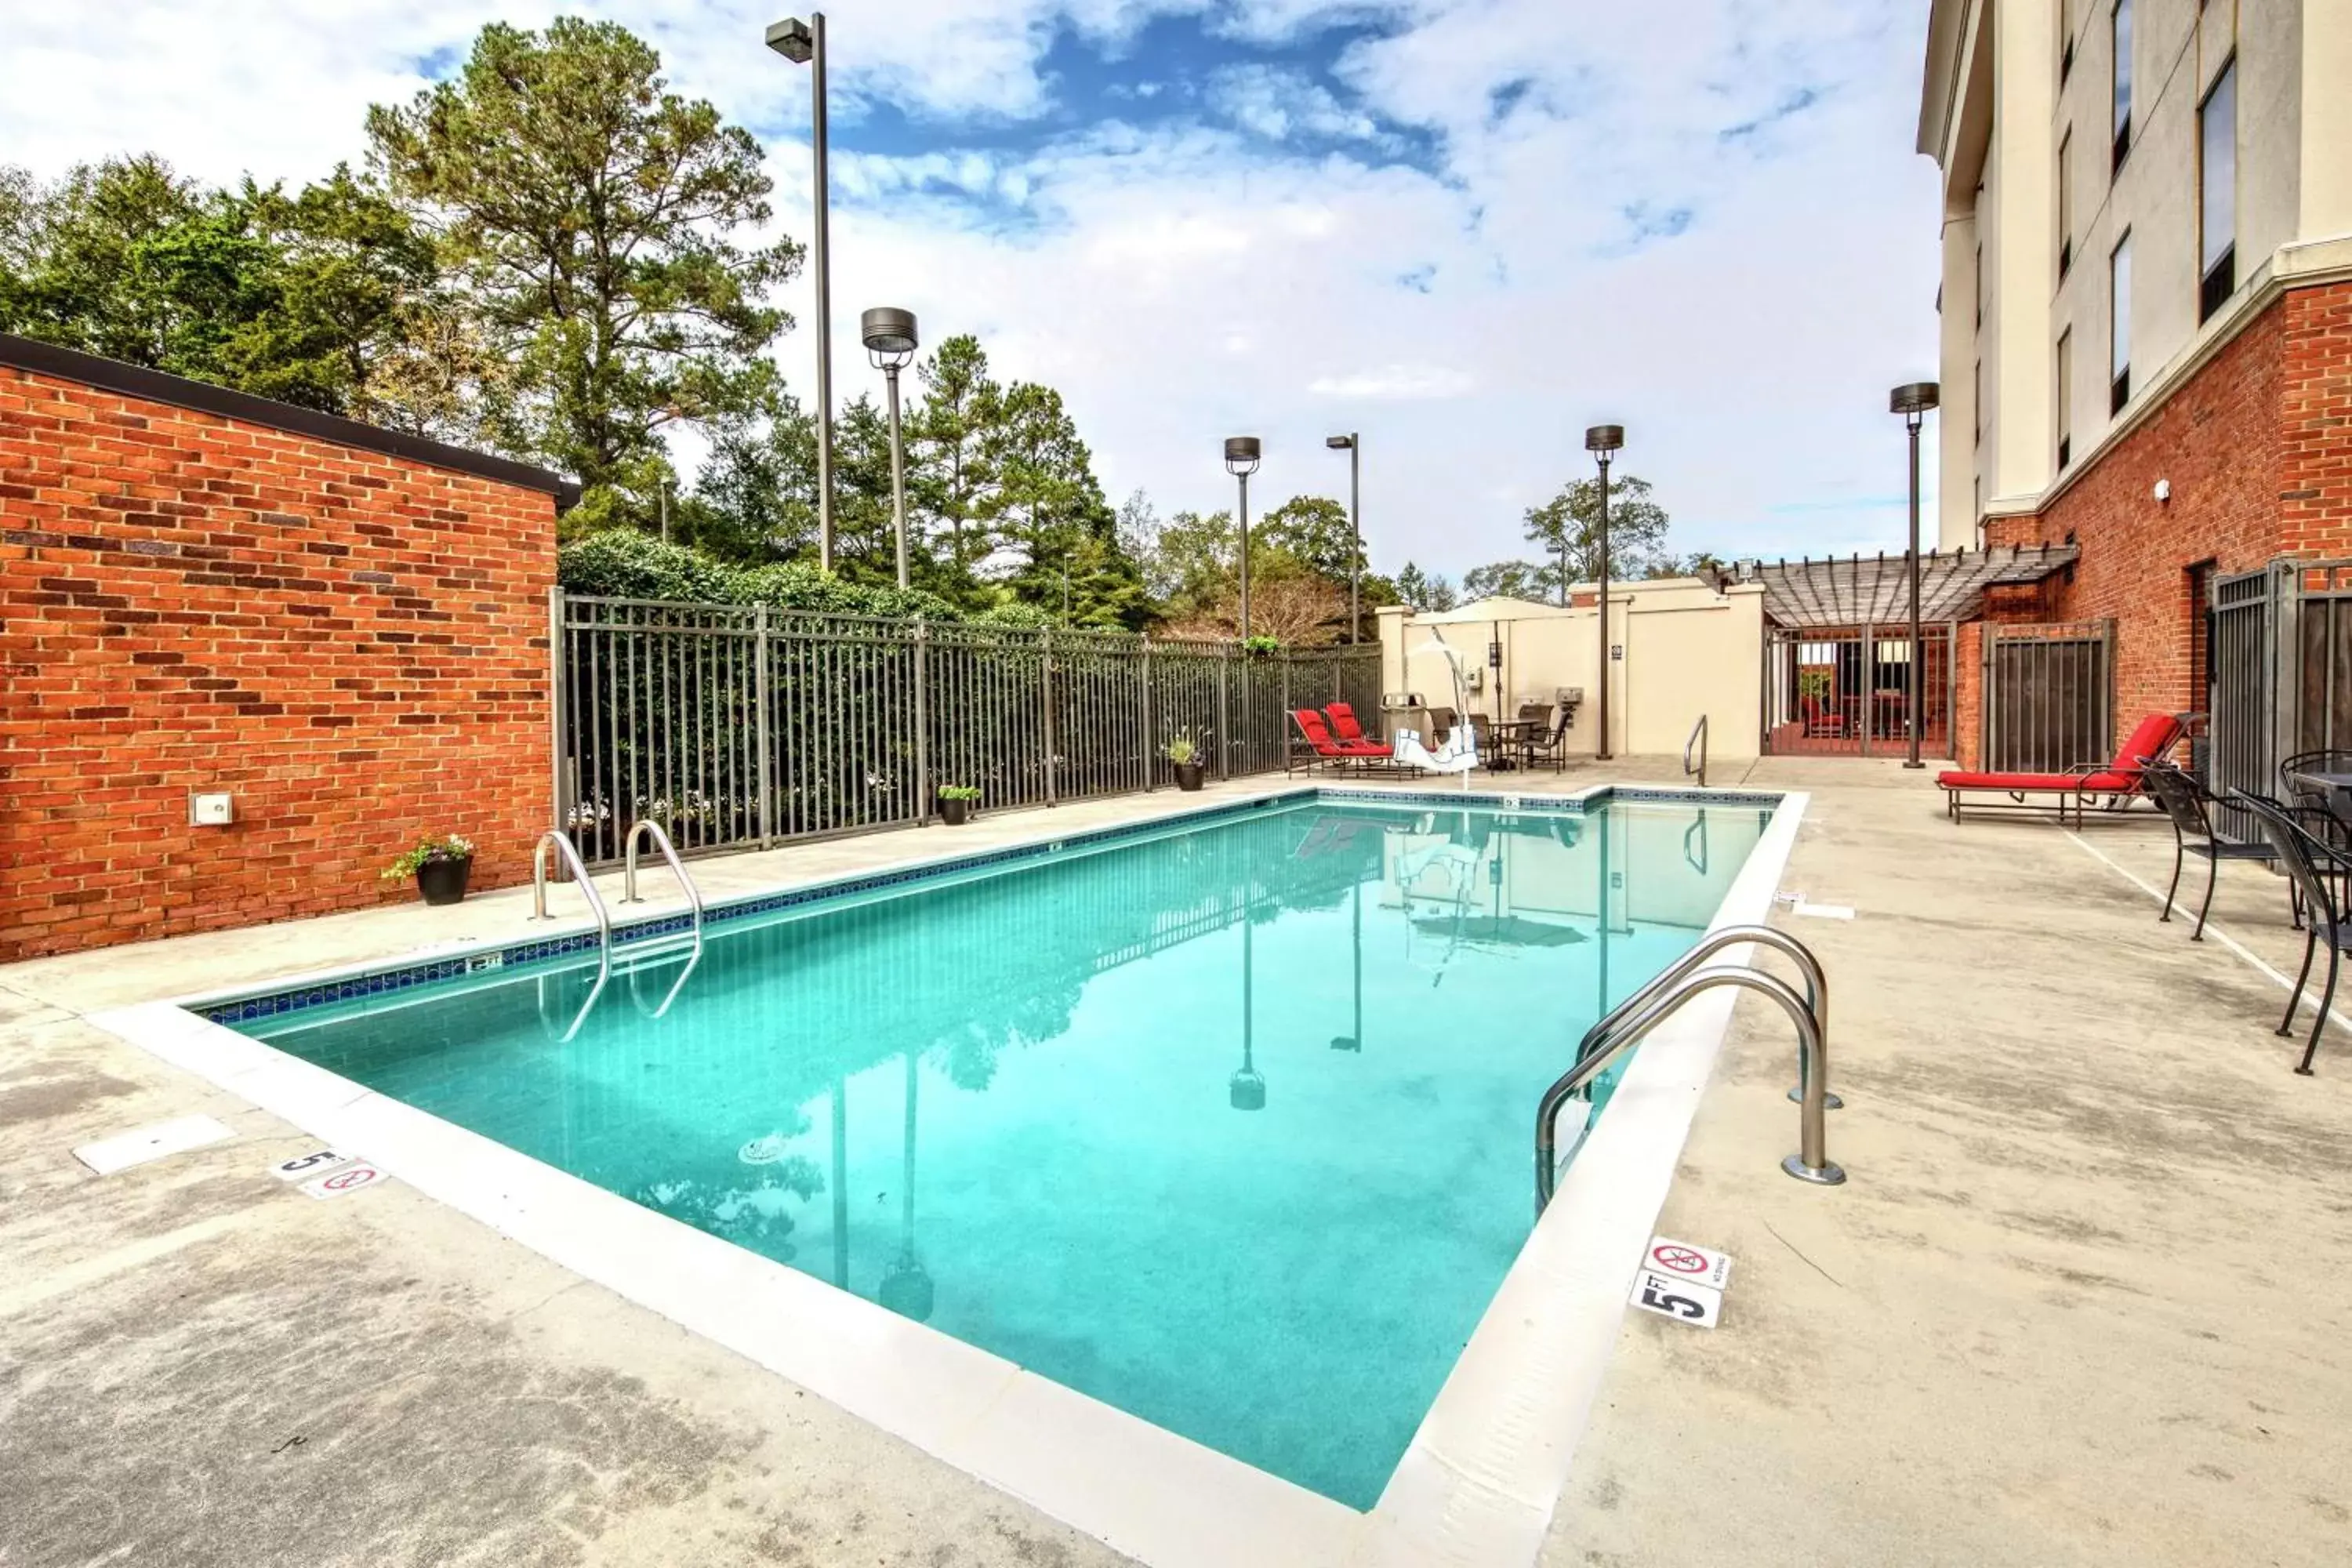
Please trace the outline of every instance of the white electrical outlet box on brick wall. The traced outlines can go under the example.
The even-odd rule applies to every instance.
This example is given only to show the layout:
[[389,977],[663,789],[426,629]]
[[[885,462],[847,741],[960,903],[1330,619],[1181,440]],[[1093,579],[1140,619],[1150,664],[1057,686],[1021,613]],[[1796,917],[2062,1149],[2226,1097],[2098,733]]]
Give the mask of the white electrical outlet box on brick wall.
[[234,822],[233,797],[229,793],[194,793],[190,798],[190,824],[196,826],[227,826]]

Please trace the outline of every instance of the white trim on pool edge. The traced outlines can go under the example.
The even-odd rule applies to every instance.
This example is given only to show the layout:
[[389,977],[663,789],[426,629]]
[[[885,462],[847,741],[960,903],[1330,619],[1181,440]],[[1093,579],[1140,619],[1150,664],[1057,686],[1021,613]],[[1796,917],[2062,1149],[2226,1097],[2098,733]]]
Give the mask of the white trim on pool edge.
[[[516,1152],[186,1010],[221,998],[188,997],[92,1014],[89,1021],[339,1147],[358,1148],[435,1199],[1157,1568],[1339,1568],[1343,1565],[1533,1563],[1618,1336],[1631,1278],[1663,1202],[1733,1010],[1734,996],[1721,989],[1693,1000],[1637,1053],[1484,1315],[1373,1510],[1361,1513]],[[1766,919],[1808,797],[1785,792],[1709,928]],[[1446,795],[1445,805],[1504,808],[1506,791]],[[1007,848],[1073,837],[1048,829]],[[1522,796],[1527,810],[1568,796]],[[1673,792],[1703,802],[1719,791]]]

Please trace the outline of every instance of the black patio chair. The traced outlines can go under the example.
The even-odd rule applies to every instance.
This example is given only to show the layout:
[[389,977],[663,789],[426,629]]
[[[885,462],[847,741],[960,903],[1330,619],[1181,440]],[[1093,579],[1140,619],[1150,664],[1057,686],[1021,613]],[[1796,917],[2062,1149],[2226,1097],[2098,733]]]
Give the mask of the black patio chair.
[[1571,710],[1563,705],[1554,711],[1551,723],[1547,730],[1530,737],[1525,744],[1525,755],[1528,765],[1549,764],[1557,772],[1564,772],[1567,758],[1566,733],[1571,720]]
[[2277,854],[2278,861],[2300,891],[2305,910],[2307,936],[2305,953],[2285,1012],[2275,1032],[2283,1038],[2292,1037],[2294,1018],[2319,943],[2325,940],[2330,949],[2327,973],[2304,1055],[2294,1071],[2310,1077],[2318,1040],[2331,1007],[2342,955],[2352,947],[2352,929],[2345,922],[2338,889],[2347,873],[2352,871],[2352,858],[2305,830],[2281,803],[2233,790],[2227,795],[2227,805],[2252,813]]
[[2189,774],[2171,763],[2146,762],[2144,774],[2146,785],[2168,816],[2175,833],[2177,856],[2159,921],[2169,921],[2186,855],[2192,853],[2205,857],[2209,863],[2208,879],[2191,941],[2200,941],[2218,877],[2218,863],[2226,858],[2270,863],[2277,860],[2277,851],[2266,839],[2239,840],[2214,827],[2210,808],[2220,804]]

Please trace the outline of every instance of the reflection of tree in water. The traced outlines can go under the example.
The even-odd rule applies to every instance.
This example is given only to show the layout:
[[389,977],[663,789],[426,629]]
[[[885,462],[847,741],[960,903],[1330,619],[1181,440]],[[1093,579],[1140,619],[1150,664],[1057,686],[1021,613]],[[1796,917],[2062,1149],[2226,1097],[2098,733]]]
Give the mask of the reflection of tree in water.
[[815,1162],[788,1150],[788,1142],[811,1131],[807,1116],[794,1109],[784,1113],[785,1126],[750,1141],[727,1155],[709,1154],[673,1168],[671,1173],[628,1194],[635,1202],[782,1261],[793,1260],[796,1250],[787,1239],[797,1226],[790,1210],[795,1203],[808,1203],[825,1190],[824,1178]]

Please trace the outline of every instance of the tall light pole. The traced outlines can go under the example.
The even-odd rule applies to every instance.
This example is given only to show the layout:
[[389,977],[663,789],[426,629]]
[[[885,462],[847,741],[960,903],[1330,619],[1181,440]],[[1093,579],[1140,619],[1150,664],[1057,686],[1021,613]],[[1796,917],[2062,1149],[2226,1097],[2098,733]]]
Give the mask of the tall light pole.
[[1939,386],[1933,382],[1897,385],[1890,395],[1890,411],[1905,416],[1909,446],[1909,535],[1906,563],[1910,605],[1910,634],[1907,726],[1909,733],[1906,769],[1922,769],[1921,750],[1924,680],[1920,594],[1920,432],[1926,413],[1939,405]]
[[918,346],[918,327],[913,312],[887,307],[866,310],[861,316],[861,336],[872,363],[886,374],[890,440],[897,584],[901,590],[910,587],[905,493],[899,373],[911,360]]
[[835,552],[829,252],[829,187],[827,173],[827,108],[825,19],[822,12],[812,12],[807,23],[793,17],[769,25],[764,35],[768,47],[794,63],[812,65],[814,178],[813,258],[817,355],[817,445],[820,566],[828,573],[833,570]]
[[1600,498],[1598,552],[1600,664],[1598,707],[1600,732],[1596,761],[1608,761],[1612,758],[1610,720],[1611,653],[1609,609],[1610,568],[1609,537],[1610,470],[1613,454],[1623,447],[1624,430],[1620,425],[1601,425],[1587,428],[1585,447],[1595,456],[1599,467]]
[[1353,645],[1359,641],[1360,621],[1360,581],[1361,560],[1360,507],[1360,439],[1357,433],[1327,437],[1327,448],[1346,450],[1349,453],[1351,550],[1349,566],[1349,642]]
[[1255,437],[1234,437],[1224,440],[1224,467],[1239,479],[1239,626],[1241,638],[1245,641],[1250,636],[1250,592],[1249,521],[1247,501],[1247,479],[1261,464],[1261,442]]

